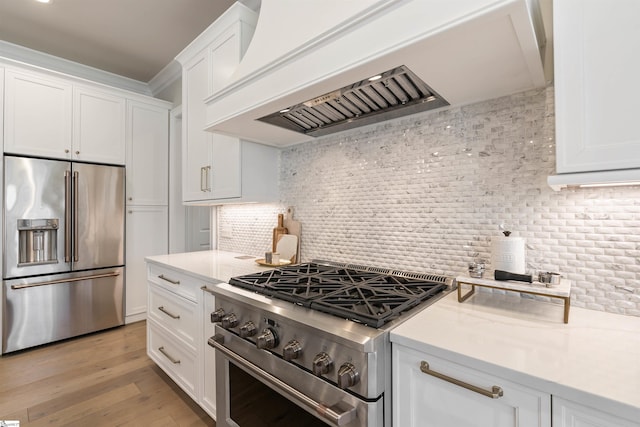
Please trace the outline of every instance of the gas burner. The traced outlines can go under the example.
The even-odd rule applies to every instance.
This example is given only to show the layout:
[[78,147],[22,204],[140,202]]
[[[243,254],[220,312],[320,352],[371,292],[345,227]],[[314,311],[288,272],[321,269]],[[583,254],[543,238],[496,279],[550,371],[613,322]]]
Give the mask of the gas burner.
[[353,268],[341,265],[330,265],[313,262],[298,265],[288,266],[253,274],[232,278],[229,283],[261,294],[280,299],[377,328],[396,318],[402,313],[439,294],[449,287],[439,280],[431,280],[422,275],[405,276],[391,274],[379,269],[365,269]]

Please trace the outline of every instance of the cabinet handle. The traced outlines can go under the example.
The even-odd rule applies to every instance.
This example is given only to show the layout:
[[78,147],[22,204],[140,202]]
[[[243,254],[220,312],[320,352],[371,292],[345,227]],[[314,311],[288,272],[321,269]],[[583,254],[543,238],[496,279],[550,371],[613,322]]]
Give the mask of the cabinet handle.
[[205,285],[206,286],[202,286],[201,289],[202,290],[210,294],[215,296],[215,293],[211,290]]
[[211,188],[209,180],[211,168],[211,166],[203,166],[205,167],[201,167],[201,191],[204,192],[210,192]]
[[157,349],[162,353],[162,354],[174,364],[180,364],[181,361],[178,359],[173,358],[172,356],[167,353],[163,346],[162,346]]
[[490,398],[495,399],[499,398],[503,396],[503,390],[501,387],[493,385],[491,390],[487,390],[467,383],[430,369],[428,362],[424,361],[421,361],[420,370],[424,373],[435,377],[448,382],[483,395]]
[[211,172],[211,166],[206,166],[205,169],[206,173],[206,177],[205,184],[206,184],[205,191],[207,192],[211,192],[211,182],[210,178]]
[[179,285],[180,283],[180,281],[178,280],[174,280],[166,277],[162,274],[157,276],[159,278],[175,285]]
[[165,306],[160,306],[159,305],[158,310],[164,313],[173,319],[180,319],[180,315],[176,315],[170,312],[163,307]]

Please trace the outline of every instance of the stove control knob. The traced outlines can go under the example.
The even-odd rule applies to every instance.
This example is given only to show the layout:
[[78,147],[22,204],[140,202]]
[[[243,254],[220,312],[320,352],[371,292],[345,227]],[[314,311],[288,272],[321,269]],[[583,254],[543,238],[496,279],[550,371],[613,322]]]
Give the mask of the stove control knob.
[[283,356],[284,360],[289,361],[297,358],[301,355],[302,351],[302,345],[296,340],[290,340],[283,348]]
[[220,308],[211,313],[210,318],[211,316],[211,323],[215,323],[220,322],[225,315],[224,309]]
[[321,352],[315,356],[312,363],[313,373],[318,376],[329,373],[333,368],[333,362],[330,356],[326,352]]
[[248,321],[240,327],[239,333],[240,337],[245,338],[247,338],[253,336],[257,333],[257,329],[255,324],[251,321]]
[[221,323],[223,328],[227,329],[236,327],[239,323],[237,317],[234,313],[230,313],[222,318]]
[[271,349],[275,348],[278,344],[278,337],[276,331],[272,328],[265,328],[262,332],[256,339],[256,345],[258,349]]
[[338,371],[337,381],[339,388],[344,389],[351,387],[355,385],[359,382],[359,373],[356,368],[353,364],[347,362],[341,365]]

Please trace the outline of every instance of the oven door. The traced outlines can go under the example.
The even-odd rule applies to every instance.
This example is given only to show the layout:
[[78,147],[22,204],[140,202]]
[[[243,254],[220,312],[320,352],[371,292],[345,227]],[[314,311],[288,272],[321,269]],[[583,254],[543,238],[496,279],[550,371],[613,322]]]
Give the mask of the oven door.
[[216,401],[217,413],[216,426],[221,427],[256,427],[296,425],[314,427],[338,426],[353,427],[383,427],[383,396],[372,402],[365,401],[325,381],[306,371],[294,366],[268,351],[257,349],[254,344],[216,325],[216,335],[207,342],[216,350]]

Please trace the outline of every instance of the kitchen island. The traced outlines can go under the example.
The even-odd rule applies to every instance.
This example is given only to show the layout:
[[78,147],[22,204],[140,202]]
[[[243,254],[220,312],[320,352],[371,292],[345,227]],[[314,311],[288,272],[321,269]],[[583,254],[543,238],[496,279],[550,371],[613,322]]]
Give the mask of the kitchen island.
[[[525,391],[532,400],[540,425],[553,426],[595,425],[602,426],[640,426],[640,318],[574,308],[568,325],[562,322],[562,305],[505,295],[480,292],[467,302],[459,303],[454,292],[393,330],[390,337],[394,348],[394,425],[398,425],[399,417],[409,425],[406,412],[427,412],[424,397],[414,397],[422,390],[430,390],[434,387],[449,388],[443,392],[463,394],[462,401],[473,399],[488,406],[513,396],[516,388],[518,393]],[[510,390],[504,385],[504,395],[495,395],[491,399],[425,373],[429,368],[452,377],[460,376],[490,392],[494,384],[500,386],[502,381],[514,385]],[[508,402],[512,420],[525,410],[516,403]],[[455,418],[459,423],[460,402],[448,402]],[[493,410],[490,417],[505,409]],[[493,418],[492,425],[503,425]],[[437,360],[444,361],[438,367]]]

